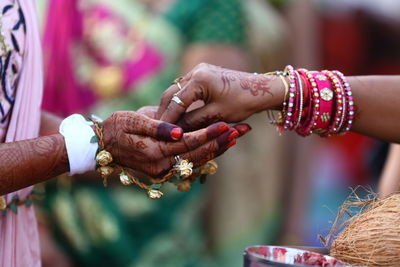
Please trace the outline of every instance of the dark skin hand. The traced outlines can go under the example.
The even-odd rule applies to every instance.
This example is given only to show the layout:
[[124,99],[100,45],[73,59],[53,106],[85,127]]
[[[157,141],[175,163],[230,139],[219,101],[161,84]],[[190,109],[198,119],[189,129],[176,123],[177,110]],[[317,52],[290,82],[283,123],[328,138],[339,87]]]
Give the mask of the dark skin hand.
[[[216,121],[235,122],[242,121],[255,113],[267,110],[281,110],[284,94],[284,87],[279,77],[268,75],[259,75],[231,70],[203,63],[197,66],[181,80],[182,91],[175,84],[167,89],[162,98],[157,117],[164,121],[175,123],[185,130],[194,129],[205,126]],[[359,76],[355,77],[347,77],[348,81],[351,86],[356,110],[356,117],[353,123],[352,131],[386,141],[400,143],[400,99],[399,95],[400,89],[400,76]],[[206,104],[198,109],[186,113],[186,108],[196,100],[203,100]],[[175,93],[185,104],[185,108],[171,100]]]
[[[110,152],[115,160],[119,164],[141,172],[154,177],[161,177],[167,173],[172,167],[176,163],[175,156],[178,155],[194,163],[194,167],[200,166],[224,152],[228,149],[230,144],[239,134],[236,129],[232,129],[225,123],[221,122],[208,126],[207,128],[184,134],[179,141],[171,142],[161,140],[171,139],[170,133],[176,126],[168,123],[150,119],[143,115],[137,113],[136,118],[133,120],[132,112],[126,111],[115,113],[107,120],[103,123],[104,127],[104,138],[106,150]],[[121,127],[116,130],[105,130],[107,129],[117,129],[119,124]]]
[[[175,163],[174,156],[178,155],[193,162],[195,166],[199,166],[211,159],[223,153],[235,143],[235,139],[242,133],[248,132],[250,128],[246,125],[238,125],[239,130],[230,127],[225,123],[218,123],[211,125],[205,129],[183,134],[183,130],[172,124],[152,119],[139,113],[131,111],[124,111],[115,113],[103,122],[103,130],[105,147],[114,156],[114,162],[153,177],[159,177],[166,173]],[[34,139],[0,144],[0,158],[3,165],[0,169],[0,195],[8,193],[44,181],[68,171],[69,165],[63,136],[59,133]]]
[[[177,85],[173,85],[164,92],[157,115],[160,120],[171,122],[175,122],[185,130],[189,130],[196,129],[216,121],[237,122],[244,120],[253,114],[266,109],[270,103],[264,103],[275,94],[274,90],[280,90],[281,84],[281,80],[274,76],[268,76],[256,75],[249,73],[231,70],[203,63],[196,67],[184,77],[180,82],[184,89],[180,91]],[[187,109],[170,100],[175,92],[187,107],[197,100],[204,100],[205,106],[195,110],[185,113]],[[280,104],[279,100],[275,104],[277,108]]]

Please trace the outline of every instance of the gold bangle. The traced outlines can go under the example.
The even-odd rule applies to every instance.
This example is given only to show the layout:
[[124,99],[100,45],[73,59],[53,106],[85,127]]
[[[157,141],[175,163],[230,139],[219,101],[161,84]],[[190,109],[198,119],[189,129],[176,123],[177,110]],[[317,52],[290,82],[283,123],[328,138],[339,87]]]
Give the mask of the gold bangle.
[[285,91],[283,102],[284,104],[282,105],[286,105],[285,104],[288,99],[289,86],[284,76],[283,75],[279,75],[279,77],[282,81],[284,85]]
[[262,74],[265,75],[273,75],[278,76],[281,80],[284,86],[285,90],[282,109],[279,113],[278,118],[277,120],[274,115],[272,110],[267,110],[267,115],[272,125],[279,126],[283,124],[283,119],[285,116],[287,108],[286,106],[287,104],[286,102],[288,99],[289,86],[287,80],[286,82],[285,76],[287,76],[287,72],[277,71],[273,71],[275,72],[269,72]]
[[95,120],[91,120],[94,124],[94,131],[98,141],[99,149],[96,155],[95,159],[97,167],[96,170],[102,177],[104,187],[107,187],[108,182],[107,180],[110,175],[114,172],[114,168],[109,165],[113,162],[113,158],[110,152],[109,152],[104,149],[104,145],[102,128],[102,124],[99,122]]
[[288,98],[289,86],[284,76],[283,75],[279,75],[279,76],[281,80],[284,85],[285,91],[282,107],[282,109],[279,114],[279,118],[277,124],[279,126],[283,125],[285,116],[286,116],[287,110],[287,104]]

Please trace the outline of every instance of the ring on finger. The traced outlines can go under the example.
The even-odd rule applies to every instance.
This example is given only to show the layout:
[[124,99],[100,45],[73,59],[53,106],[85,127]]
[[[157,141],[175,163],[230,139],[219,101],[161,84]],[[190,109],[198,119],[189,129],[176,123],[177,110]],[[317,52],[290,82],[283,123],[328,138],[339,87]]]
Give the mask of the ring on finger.
[[172,84],[176,84],[178,86],[179,90],[182,90],[182,85],[181,87],[180,81],[184,78],[181,77],[179,77],[175,79],[174,80]]
[[186,106],[184,102],[176,95],[178,94],[174,94],[171,100],[172,101],[173,101],[179,105],[185,108],[186,108]]
[[193,171],[193,163],[187,160],[188,159],[183,159],[179,156],[175,156],[176,164],[174,165],[174,169],[179,173],[181,177],[186,178],[192,175]]

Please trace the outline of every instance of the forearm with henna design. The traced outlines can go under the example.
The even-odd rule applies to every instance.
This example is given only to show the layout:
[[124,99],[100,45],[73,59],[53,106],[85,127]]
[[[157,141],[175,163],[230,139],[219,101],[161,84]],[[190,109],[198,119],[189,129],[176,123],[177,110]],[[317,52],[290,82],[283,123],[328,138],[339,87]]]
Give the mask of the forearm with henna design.
[[42,182],[68,171],[69,166],[68,159],[63,136],[59,134],[46,136],[33,139],[9,143],[4,143],[0,145],[0,195],[12,192],[34,184]]

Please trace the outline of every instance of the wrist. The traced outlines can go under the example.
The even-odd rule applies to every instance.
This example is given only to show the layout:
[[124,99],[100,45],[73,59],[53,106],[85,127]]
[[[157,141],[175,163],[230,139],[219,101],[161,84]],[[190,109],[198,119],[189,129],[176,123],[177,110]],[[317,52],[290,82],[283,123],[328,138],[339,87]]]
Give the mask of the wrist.
[[88,171],[94,170],[96,165],[95,158],[96,152],[98,148],[98,144],[91,141],[91,140],[95,134],[91,126],[93,123],[85,120],[83,116],[77,114],[73,114],[62,121],[60,128],[60,134],[64,136],[64,139],[68,157],[69,165],[70,170],[69,175],[79,174],[84,173]]
[[264,86],[268,87],[268,93],[263,94],[258,100],[255,104],[256,104],[255,111],[259,112],[267,110],[280,110],[282,109],[285,96],[285,86],[282,81],[278,76],[274,75],[263,75],[259,74],[260,83],[264,83]]

